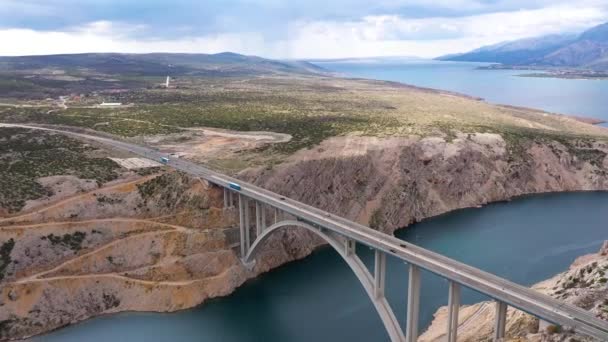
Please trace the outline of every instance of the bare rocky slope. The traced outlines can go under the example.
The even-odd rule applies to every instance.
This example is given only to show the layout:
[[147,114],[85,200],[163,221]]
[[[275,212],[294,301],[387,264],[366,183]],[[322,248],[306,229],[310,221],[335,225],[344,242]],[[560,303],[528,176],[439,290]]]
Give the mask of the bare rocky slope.
[[273,168],[251,170],[244,173],[243,177],[268,189],[371,226],[389,233],[420,220],[460,208],[479,206],[491,202],[508,200],[521,195],[549,192],[608,189],[608,143],[584,140],[563,142],[556,140],[537,141],[524,139],[515,143],[506,141],[501,135],[477,133],[473,134],[459,134],[449,142],[439,137],[403,139],[399,138],[339,137],[329,139],[313,149],[298,152],[287,162]]
[[[119,181],[38,207],[26,206],[28,210],[0,220],[0,340],[14,339],[37,334],[97,315],[122,311],[173,311],[198,305],[209,298],[226,295],[248,279],[284,263],[310,254],[321,242],[302,230],[287,230],[271,239],[253,271],[243,268],[234,249],[236,216],[233,209],[222,209],[222,192],[198,180],[173,172],[161,171],[157,174],[126,181]],[[539,139],[473,132],[449,137],[384,138],[349,136],[330,138],[312,149],[299,151],[279,165],[247,170],[239,176],[272,190],[387,232],[392,232],[413,222],[458,208],[477,206],[526,194],[554,191],[608,190],[608,145],[604,142],[585,139]]]

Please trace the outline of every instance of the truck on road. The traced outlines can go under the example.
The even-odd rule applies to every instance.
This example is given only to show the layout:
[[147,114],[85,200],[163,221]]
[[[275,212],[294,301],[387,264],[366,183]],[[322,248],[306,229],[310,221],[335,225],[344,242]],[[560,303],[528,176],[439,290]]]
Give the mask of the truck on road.
[[169,160],[169,158],[165,157],[161,157],[160,159],[161,163],[166,164],[168,164]]

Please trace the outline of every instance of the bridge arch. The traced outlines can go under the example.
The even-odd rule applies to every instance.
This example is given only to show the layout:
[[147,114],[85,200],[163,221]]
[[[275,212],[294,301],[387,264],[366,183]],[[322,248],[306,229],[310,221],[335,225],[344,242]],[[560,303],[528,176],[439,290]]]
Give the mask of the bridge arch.
[[403,332],[396,317],[384,295],[380,296],[376,296],[374,289],[374,278],[360,258],[354,253],[347,253],[344,243],[335,236],[330,235],[311,225],[300,221],[292,220],[287,220],[276,223],[265,229],[256,239],[249,249],[242,261],[246,264],[251,263],[265,241],[275,232],[288,227],[298,227],[303,228],[311,232],[320,237],[336,250],[342,258],[351,269],[358,279],[368,296],[371,300],[383,323],[391,341],[404,341],[405,339]]

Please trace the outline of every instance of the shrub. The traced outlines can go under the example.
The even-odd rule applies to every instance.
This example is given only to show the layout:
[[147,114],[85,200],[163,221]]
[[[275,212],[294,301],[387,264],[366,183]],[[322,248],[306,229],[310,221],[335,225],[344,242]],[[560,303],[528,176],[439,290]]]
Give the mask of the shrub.
[[546,327],[546,330],[548,334],[553,334],[560,333],[561,331],[561,327],[559,326],[554,325],[550,325]]

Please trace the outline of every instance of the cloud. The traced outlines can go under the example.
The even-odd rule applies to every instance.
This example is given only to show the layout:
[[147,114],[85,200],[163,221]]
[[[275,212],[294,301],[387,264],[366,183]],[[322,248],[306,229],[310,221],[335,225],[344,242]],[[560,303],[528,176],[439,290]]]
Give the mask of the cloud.
[[608,12],[594,8],[583,8],[571,6],[557,6],[540,9],[493,13],[462,17],[405,18],[397,15],[369,16],[357,21],[342,22],[334,21],[298,22],[292,30],[290,54],[297,57],[358,57],[392,55],[413,55],[425,57],[432,57],[444,54],[470,50],[478,47],[503,41],[550,34],[581,31],[591,26],[602,23],[608,16]]
[[[414,15],[403,9],[414,6],[421,9],[430,8],[426,0],[378,0],[376,5],[370,7],[369,2],[361,0],[335,0],[320,8],[315,15],[308,15],[312,10],[308,6],[319,5],[319,0],[290,4],[276,0],[225,0],[224,4],[233,3],[240,6],[219,9],[220,2],[212,0],[195,5],[185,0],[173,0],[172,4],[176,9],[195,8],[191,13],[173,16],[174,10],[164,2],[166,16],[155,19],[157,7],[161,2],[154,0],[147,1],[149,9],[136,11],[132,0],[124,0],[119,8],[126,12],[116,15],[116,9],[108,9],[106,5],[113,1],[97,0],[53,0],[48,2],[4,0],[11,6],[25,6],[31,18],[58,16],[78,21],[89,16],[82,14],[83,4],[100,8],[94,15],[125,20],[94,20],[52,29],[17,26],[0,28],[0,55],[20,55],[89,52],[195,52],[210,53],[229,51],[278,58],[330,58],[409,55],[428,57],[468,50],[502,41],[562,32],[580,31],[608,19],[608,4],[598,0],[581,0],[577,5],[544,0],[530,1],[517,0],[503,1],[441,0],[431,2],[435,13],[426,16]],[[49,3],[66,6],[69,10],[58,12],[55,7],[46,12]],[[183,19],[197,16],[201,9],[212,10],[202,14],[198,22]],[[266,13],[286,13],[282,18],[276,18]],[[327,14],[328,10],[343,6],[342,10],[335,9],[335,14]],[[519,3],[524,9],[511,10]],[[239,14],[249,8],[251,15]],[[453,15],[459,11],[473,14]],[[506,8],[503,12],[489,9]],[[0,18],[6,14],[0,9]]]
[[174,40],[154,39],[133,39],[132,36],[146,30],[145,25],[133,25],[103,21],[88,24],[81,28],[70,28],[64,31],[39,31],[28,29],[10,29],[0,30],[0,39],[3,43],[0,47],[0,54],[5,56],[96,52],[113,52],[136,53],[154,52],[215,53],[227,51],[237,51],[248,54],[259,54],[265,45],[263,37],[257,33],[221,34],[186,38]]

